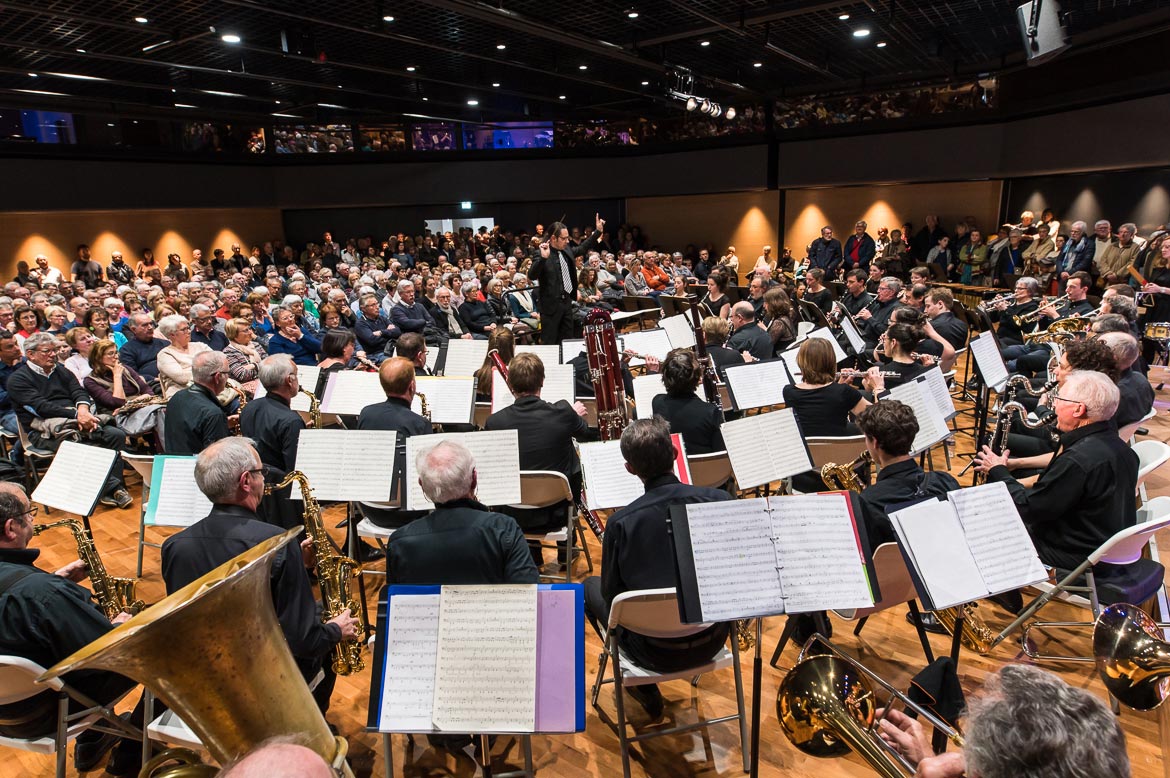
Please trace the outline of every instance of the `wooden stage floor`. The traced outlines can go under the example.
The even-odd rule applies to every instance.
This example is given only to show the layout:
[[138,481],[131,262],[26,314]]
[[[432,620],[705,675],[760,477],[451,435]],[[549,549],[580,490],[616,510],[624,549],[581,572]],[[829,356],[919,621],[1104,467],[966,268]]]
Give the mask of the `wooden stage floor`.
[[[632,774],[664,778],[678,776],[741,776],[739,730],[732,722],[701,731],[650,740],[637,748]],[[781,617],[765,620],[760,774],[766,776],[817,774],[818,778],[874,775],[866,763],[854,756],[826,761],[805,755],[790,745],[778,728],[775,704],[777,689],[784,673],[766,666],[785,622]],[[852,636],[853,623],[832,617],[835,642],[901,689],[925,662],[915,631],[904,619],[905,608],[896,608],[871,617],[860,637]],[[536,772],[546,778],[578,778],[621,775],[620,751],[615,733],[587,706],[586,731],[577,734],[533,737]],[[338,681],[328,718],[349,741],[352,766],[358,776],[382,776],[383,760],[380,737],[364,730],[371,670]],[[703,677],[697,692],[684,680],[664,685],[666,726],[693,721],[699,713],[708,717],[734,713],[735,699],[731,669]],[[140,488],[133,476],[129,487],[137,502],[126,510],[103,508],[92,518],[96,543],[111,574],[126,575],[134,572]],[[477,772],[471,758],[431,749],[421,737],[408,749],[405,736],[394,736],[394,769],[398,776],[470,776]],[[1156,715],[1124,710],[1121,717],[1136,778],[1151,778],[1163,775]],[[963,687],[969,696],[981,688],[986,677],[1007,662],[1028,661],[1009,640],[987,658],[963,651],[959,669]],[[77,557],[70,533],[56,530],[34,540],[43,550],[39,566],[52,571]],[[53,775],[52,758],[7,750],[4,774],[21,778]],[[1048,665],[1066,681],[1105,699],[1105,692],[1090,664]],[[161,599],[164,591],[160,576],[158,550],[147,548],[140,593],[148,603]],[[1170,391],[1158,392],[1158,416],[1148,423],[1149,438],[1170,442]],[[515,743],[503,738],[495,745],[493,766],[497,770],[518,767],[523,763]],[[601,644],[587,627],[586,692],[595,677]],[[1080,619],[1085,613],[1069,605],[1054,602],[1041,613],[1048,620]],[[978,612],[997,631],[1009,622],[1008,614],[991,604],[982,604]],[[1150,497],[1170,493],[1170,471],[1154,474],[1147,484]],[[1088,637],[1073,636],[1050,648],[1082,653],[1089,650]],[[647,716],[635,702],[626,707],[639,731],[648,730]],[[615,714],[612,687],[607,686],[599,701],[611,718]],[[930,635],[936,656],[949,651],[949,637]],[[751,658],[743,655],[745,694],[750,695]],[[972,450],[971,437],[959,434],[956,450],[960,453]],[[781,660],[782,666],[792,666],[798,649],[790,645]],[[340,507],[327,509],[329,527],[342,518]],[[371,607],[382,579],[374,577],[370,589]],[[1159,538],[1164,562],[1170,537]],[[600,560],[600,547],[590,538],[594,560]],[[956,457],[953,472],[957,473],[966,460]],[[147,533],[157,541],[165,532],[156,530]],[[217,694],[230,694],[230,689],[216,689]],[[69,776],[75,775],[70,754]],[[578,581],[585,570],[580,563]]]

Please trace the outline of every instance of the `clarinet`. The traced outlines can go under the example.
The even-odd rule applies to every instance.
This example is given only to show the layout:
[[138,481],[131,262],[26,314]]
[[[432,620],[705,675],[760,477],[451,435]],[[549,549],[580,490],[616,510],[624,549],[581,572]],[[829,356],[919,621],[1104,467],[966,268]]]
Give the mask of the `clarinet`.
[[712,361],[708,355],[701,320],[701,314],[696,296],[689,294],[688,299],[691,303],[690,310],[696,343],[695,350],[703,370],[702,380],[706,401],[722,409],[722,404],[719,397],[717,387],[717,376]]

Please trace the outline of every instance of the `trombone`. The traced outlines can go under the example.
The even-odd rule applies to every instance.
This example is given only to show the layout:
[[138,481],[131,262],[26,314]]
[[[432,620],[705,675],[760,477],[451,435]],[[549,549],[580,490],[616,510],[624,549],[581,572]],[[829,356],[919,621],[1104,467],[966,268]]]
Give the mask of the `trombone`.
[[[878,706],[888,710],[895,697],[961,748],[963,744],[959,731],[910,699],[879,676],[817,633],[804,644],[795,666],[782,679],[777,698],[777,714],[782,730],[789,741],[804,753],[821,758],[839,757],[853,750],[884,778],[905,778],[915,773],[915,767],[878,735],[881,718],[876,713]],[[875,683],[890,695],[884,705],[877,704],[873,687]],[[815,644],[819,644],[815,653],[811,652]]]

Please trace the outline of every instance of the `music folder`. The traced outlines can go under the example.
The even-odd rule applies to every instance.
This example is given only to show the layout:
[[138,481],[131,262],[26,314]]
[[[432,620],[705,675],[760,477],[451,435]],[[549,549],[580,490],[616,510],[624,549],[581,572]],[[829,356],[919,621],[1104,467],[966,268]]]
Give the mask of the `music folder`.
[[969,340],[968,346],[973,357],[977,373],[981,382],[998,393],[1002,392],[1006,384],[1009,374],[1001,353],[998,341],[993,330],[989,330]]
[[949,492],[946,500],[932,498],[892,510],[889,514],[899,545],[924,607],[935,610],[951,607],[1046,580],[1048,576],[1005,484],[991,483]]
[[724,376],[733,410],[738,411],[784,404],[783,388],[792,382],[786,362],[781,359],[729,366],[724,369]]
[[725,422],[720,426],[738,488],[747,489],[781,480],[813,469],[811,454],[792,408],[786,408]]
[[670,508],[669,530],[676,564],[680,617],[684,623],[698,623],[825,610],[870,607],[880,597],[868,539],[862,521],[859,495],[849,492],[823,493],[677,505]]
[[80,516],[86,517],[91,516],[104,489],[117,457],[117,452],[113,450],[64,440],[58,449],[50,465],[30,497],[30,501]]

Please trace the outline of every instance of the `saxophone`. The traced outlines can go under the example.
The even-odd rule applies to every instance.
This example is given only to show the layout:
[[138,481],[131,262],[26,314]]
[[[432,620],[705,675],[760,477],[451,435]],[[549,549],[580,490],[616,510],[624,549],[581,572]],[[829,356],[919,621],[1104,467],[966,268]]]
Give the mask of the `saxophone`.
[[833,490],[842,490],[860,493],[864,487],[856,471],[860,467],[870,461],[870,452],[865,451],[852,461],[846,464],[826,463],[821,469],[821,477],[823,482]]
[[420,410],[421,414],[428,422],[431,421],[431,415],[425,394],[419,392],[415,392],[420,401]]
[[109,575],[99,555],[89,530],[80,521],[73,519],[63,519],[52,523],[35,525],[33,529],[34,536],[50,529],[65,526],[72,532],[77,546],[78,556],[84,563],[88,571],[95,599],[107,617],[111,620],[123,611],[135,615],[147,607],[143,601],[135,599],[135,591],[136,583],[135,579],[115,577]]
[[305,394],[309,399],[310,404],[309,413],[310,421],[314,429],[321,429],[322,425],[322,419],[320,409],[320,402],[314,393],[305,389],[299,389],[300,393]]
[[[360,565],[355,561],[336,552],[331,543],[322,519],[320,507],[313,495],[311,487],[305,474],[295,470],[290,472],[278,484],[265,486],[266,495],[283,488],[295,481],[300,489],[304,505],[303,520],[307,533],[311,536],[316,559],[316,571],[323,602],[323,621],[329,621],[348,609],[351,614],[358,614],[360,606],[349,590],[350,577],[356,572],[360,573]],[[342,641],[334,647],[332,667],[336,675],[350,675],[363,669],[365,664],[361,654],[365,638],[365,626],[359,624],[356,639]]]

